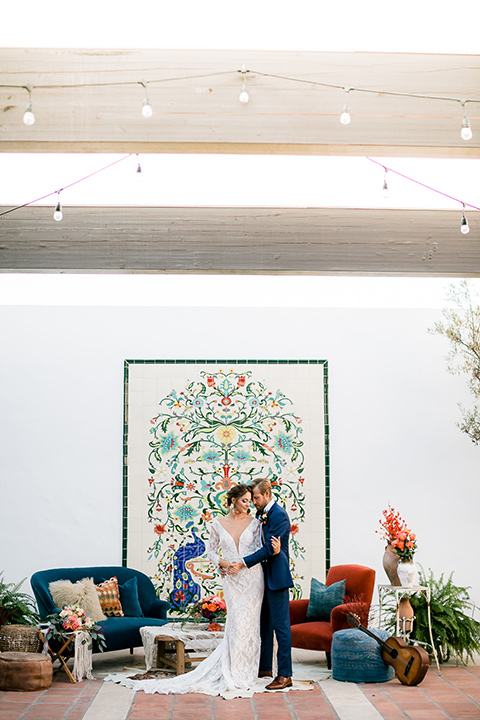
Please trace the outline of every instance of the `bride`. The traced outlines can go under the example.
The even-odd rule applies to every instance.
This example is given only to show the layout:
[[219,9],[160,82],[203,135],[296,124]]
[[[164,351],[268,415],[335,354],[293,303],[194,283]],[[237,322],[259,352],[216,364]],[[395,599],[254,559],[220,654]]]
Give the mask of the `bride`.
[[[250,488],[243,484],[237,484],[230,489],[227,495],[228,514],[212,522],[207,555],[210,561],[220,568],[223,578],[223,587],[227,610],[224,639],[211,654],[191,672],[168,679],[155,679],[134,681],[133,686],[135,690],[143,690],[147,693],[175,694],[196,693],[216,695],[231,691],[243,690],[253,687],[257,682],[260,652],[260,615],[264,591],[264,581],[261,563],[249,569],[245,566],[235,575],[231,564],[256,551],[262,546],[261,523],[255,518],[248,514],[252,496]],[[272,544],[275,555],[280,551],[280,541],[274,537]]]

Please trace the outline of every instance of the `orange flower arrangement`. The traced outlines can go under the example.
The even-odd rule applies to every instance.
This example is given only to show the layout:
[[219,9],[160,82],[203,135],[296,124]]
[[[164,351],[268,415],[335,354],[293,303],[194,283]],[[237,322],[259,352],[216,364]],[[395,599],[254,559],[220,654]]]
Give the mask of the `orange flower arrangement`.
[[217,595],[213,595],[197,602],[190,611],[187,619],[197,622],[201,622],[203,619],[209,621],[208,631],[221,630],[219,623],[225,621],[226,615],[226,605],[224,599]]
[[416,534],[409,529],[406,523],[397,511],[389,505],[387,509],[383,511],[383,518],[379,522],[381,529],[376,531],[393,549],[402,561],[411,561],[417,548],[416,539]]

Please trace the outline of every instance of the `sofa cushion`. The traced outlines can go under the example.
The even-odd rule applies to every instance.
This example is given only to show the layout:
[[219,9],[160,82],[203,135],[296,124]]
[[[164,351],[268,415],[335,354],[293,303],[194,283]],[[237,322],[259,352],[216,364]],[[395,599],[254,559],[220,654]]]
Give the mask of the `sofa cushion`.
[[[138,617],[109,617],[99,624],[104,632],[107,647],[107,651],[111,651],[128,648],[138,647],[142,647],[142,641],[140,633],[140,628],[147,626],[158,626],[159,628],[169,622],[165,619]],[[93,643],[93,651],[98,652],[97,644]]]
[[96,585],[102,609],[106,616],[124,617],[124,614],[121,603],[117,577],[115,576]]
[[78,580],[74,583],[67,579],[63,579],[51,582],[49,585],[49,591],[56,606],[61,609],[66,606],[78,605],[89,615],[94,622],[98,622],[107,618],[103,612],[95,585],[92,578],[83,578],[82,580]]
[[332,631],[330,622],[322,621],[315,621],[311,622],[307,622],[291,626],[292,644],[293,647],[311,650],[320,650],[329,652],[331,648],[332,636]]
[[124,616],[129,617],[143,617],[144,615],[140,604],[138,592],[138,585],[137,578],[134,576],[121,585],[119,584],[120,600]]
[[332,609],[343,603],[346,582],[345,579],[327,586],[312,577],[311,583],[310,598],[307,610],[307,620],[329,621]]

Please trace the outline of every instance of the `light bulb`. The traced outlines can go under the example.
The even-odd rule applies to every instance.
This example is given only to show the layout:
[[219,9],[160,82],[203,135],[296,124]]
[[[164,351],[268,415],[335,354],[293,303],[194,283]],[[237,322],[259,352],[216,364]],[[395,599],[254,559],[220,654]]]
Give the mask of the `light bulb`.
[[153,115],[153,111],[149,100],[147,96],[144,100],[142,108],[142,116],[145,118],[149,118]]
[[386,181],[385,179],[383,185],[382,190],[382,194],[384,198],[388,198],[389,196],[389,189]]
[[60,201],[58,201],[54,212],[53,217],[55,221],[59,222],[63,219],[63,215]]
[[136,172],[138,174],[136,175],[141,175],[142,171],[142,169],[139,161]]
[[466,216],[463,214],[461,222],[461,233],[463,234],[467,234],[471,231],[470,230]]
[[243,104],[245,104],[249,102],[249,96],[247,88],[247,84],[246,75],[247,72],[245,64],[242,67],[241,71],[243,76],[243,83],[241,91],[239,97],[239,101]]
[[33,104],[29,103],[23,117],[23,121],[25,125],[30,126],[34,124],[35,122],[35,116],[32,110],[32,105]]
[[462,121],[461,138],[466,141],[470,140],[471,139],[473,135],[468,118],[465,116]]
[[343,125],[347,125],[351,123],[351,116],[349,110],[348,104],[346,103],[340,116],[340,123]]

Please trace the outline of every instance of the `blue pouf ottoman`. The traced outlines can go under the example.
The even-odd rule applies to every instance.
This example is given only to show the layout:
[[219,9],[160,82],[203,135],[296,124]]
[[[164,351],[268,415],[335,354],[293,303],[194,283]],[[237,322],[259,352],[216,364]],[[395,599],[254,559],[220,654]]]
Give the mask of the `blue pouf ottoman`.
[[[381,646],[373,639],[359,629],[353,628],[338,631],[333,634],[331,654],[332,674],[333,679],[340,681],[361,683],[359,682],[386,682],[394,677],[393,667],[384,663],[381,656]],[[384,630],[374,629],[370,631],[382,640],[386,640],[391,634]]]

